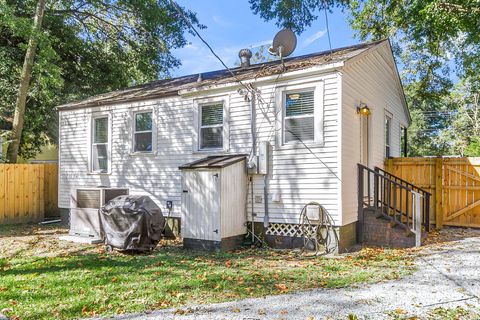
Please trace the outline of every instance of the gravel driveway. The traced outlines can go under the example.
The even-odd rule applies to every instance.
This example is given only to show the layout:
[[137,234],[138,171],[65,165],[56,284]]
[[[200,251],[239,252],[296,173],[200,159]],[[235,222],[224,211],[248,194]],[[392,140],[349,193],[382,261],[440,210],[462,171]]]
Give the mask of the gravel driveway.
[[148,314],[124,315],[116,319],[226,319],[346,319],[350,313],[356,315],[361,319],[387,319],[389,312],[404,317],[417,315],[420,319],[431,310],[439,307],[448,308],[460,306],[466,309],[480,311],[480,236],[428,247],[420,251],[416,260],[418,271],[412,275],[399,280],[345,289],[319,289],[277,296],[249,299],[226,303],[206,305],[156,311]]

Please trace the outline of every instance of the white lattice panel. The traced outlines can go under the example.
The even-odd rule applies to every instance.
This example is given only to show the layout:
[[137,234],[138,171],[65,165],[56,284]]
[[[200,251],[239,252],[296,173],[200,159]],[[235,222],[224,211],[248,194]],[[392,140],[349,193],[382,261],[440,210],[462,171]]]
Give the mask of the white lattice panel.
[[266,232],[267,235],[282,236],[287,236],[291,237],[296,236],[302,236],[311,237],[317,234],[318,226],[310,225],[287,224],[283,223],[271,223],[267,229]]

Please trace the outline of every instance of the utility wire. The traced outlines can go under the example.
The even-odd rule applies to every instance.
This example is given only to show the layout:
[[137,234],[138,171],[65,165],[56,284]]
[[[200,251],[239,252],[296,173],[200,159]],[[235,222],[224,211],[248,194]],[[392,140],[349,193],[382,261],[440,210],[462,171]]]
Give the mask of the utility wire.
[[191,22],[185,15],[184,13],[174,0],[170,0],[170,2],[175,9],[180,15],[185,22],[186,22],[189,27],[199,38],[208,48],[210,51],[220,62],[229,72],[239,84],[240,84],[249,92],[251,92],[251,89],[244,84],[235,74],[225,63],[217,54],[204,38],[201,35],[196,29]]
[[288,129],[285,130],[287,131],[296,137],[310,153],[326,167],[341,183],[341,180],[333,170],[319,157],[311,150],[297,134]]
[[325,0],[324,3],[324,7],[325,17],[327,33],[329,45],[330,51],[332,51],[332,47],[330,34],[328,18],[328,14],[327,9],[328,6]]

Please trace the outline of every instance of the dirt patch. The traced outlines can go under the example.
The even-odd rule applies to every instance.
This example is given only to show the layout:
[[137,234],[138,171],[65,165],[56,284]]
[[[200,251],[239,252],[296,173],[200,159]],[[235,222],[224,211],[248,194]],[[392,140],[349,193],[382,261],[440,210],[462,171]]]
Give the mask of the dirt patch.
[[80,244],[76,244],[60,240],[59,236],[68,234],[68,229],[57,225],[40,226],[28,224],[19,226],[5,226],[0,229],[0,258],[7,258],[27,256],[53,257],[75,253],[86,252],[98,250],[98,246]]
[[448,244],[455,241],[458,241],[470,238],[480,238],[480,229],[467,228],[457,227],[445,227],[440,230],[434,230],[430,232],[424,242],[424,246],[432,246],[439,245]]

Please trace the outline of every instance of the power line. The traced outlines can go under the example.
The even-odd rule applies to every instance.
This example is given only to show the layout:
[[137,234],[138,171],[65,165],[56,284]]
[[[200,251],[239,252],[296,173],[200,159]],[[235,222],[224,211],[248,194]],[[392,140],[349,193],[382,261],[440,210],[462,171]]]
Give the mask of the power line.
[[328,6],[325,0],[324,2],[324,7],[325,19],[326,23],[327,33],[329,44],[330,51],[332,51],[331,39],[330,34],[328,18],[328,14],[327,9]]
[[[243,83],[215,52],[205,39],[203,38],[183,12],[173,0],[169,0],[175,9],[204,44],[208,47],[211,52],[222,64],[230,73],[238,83],[242,85],[247,91],[252,93],[256,96],[260,95],[256,91],[256,90],[244,84]],[[333,170],[321,159],[305,144],[301,138],[292,131],[287,130],[292,134],[302,143],[307,150],[329,170],[340,182],[341,180]],[[325,12],[326,24],[330,50],[332,50],[328,21],[327,6],[325,6]],[[276,83],[283,72],[281,72],[277,77],[274,83],[276,88]],[[262,97],[260,96],[261,101],[263,101]]]
[[233,76],[236,81],[244,87],[247,91],[251,92],[249,88],[245,85],[225,63],[217,54],[204,38],[203,38],[193,25],[190,20],[186,17],[184,13],[176,3],[175,1],[171,0],[170,1],[170,2],[175,9],[180,15],[185,22],[186,22],[189,27],[199,38],[208,48],[215,57],[217,59],[218,59],[225,68]]

